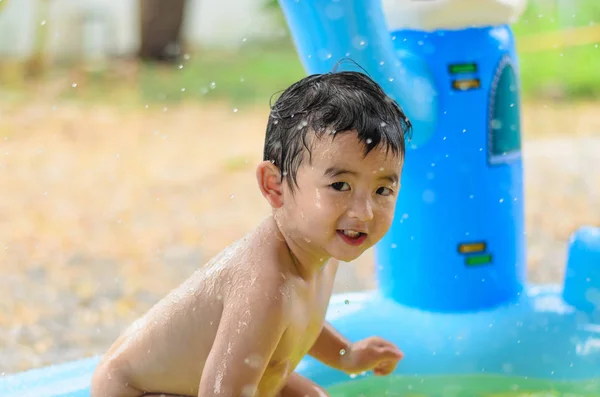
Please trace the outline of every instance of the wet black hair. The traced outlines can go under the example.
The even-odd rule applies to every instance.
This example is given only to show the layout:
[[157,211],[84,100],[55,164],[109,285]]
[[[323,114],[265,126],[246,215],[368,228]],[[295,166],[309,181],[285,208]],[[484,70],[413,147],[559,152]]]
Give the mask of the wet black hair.
[[396,101],[389,97],[377,83],[364,73],[351,71],[342,71],[322,74],[315,74],[307,76],[288,87],[271,107],[265,138],[263,160],[270,161],[278,167],[293,191],[296,184],[296,174],[304,158],[304,150],[308,151],[308,160],[311,161],[311,150],[308,137],[310,132],[320,139],[327,133],[336,135],[357,130],[359,140],[364,146],[366,155],[374,148],[380,145],[385,145],[386,150],[403,157],[405,153],[405,138],[411,131],[412,125]]

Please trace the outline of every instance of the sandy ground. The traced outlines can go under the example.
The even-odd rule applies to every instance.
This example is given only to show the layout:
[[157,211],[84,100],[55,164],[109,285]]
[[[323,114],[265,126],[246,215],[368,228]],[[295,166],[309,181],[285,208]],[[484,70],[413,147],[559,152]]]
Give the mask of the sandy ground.
[[[225,245],[247,232],[268,213],[268,208],[255,185],[254,165],[260,160],[267,108],[243,108],[236,112],[225,106],[200,104],[167,108],[152,106],[131,112],[114,107],[85,107],[76,104],[39,102],[18,108],[0,104],[0,374],[102,353],[126,326]],[[599,104],[567,105],[529,104],[524,108],[527,231],[530,279],[537,282],[561,281],[568,235],[581,224],[600,224],[600,115],[594,113]],[[335,291],[374,287],[372,252],[367,253],[340,272]]]

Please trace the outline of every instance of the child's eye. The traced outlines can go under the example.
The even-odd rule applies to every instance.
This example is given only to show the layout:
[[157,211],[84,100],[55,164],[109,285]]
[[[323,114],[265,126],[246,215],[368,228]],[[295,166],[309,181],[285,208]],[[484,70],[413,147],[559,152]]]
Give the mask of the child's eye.
[[392,194],[393,192],[392,190],[386,187],[381,187],[377,190],[377,194],[384,196],[388,196]]
[[344,182],[335,182],[330,185],[332,188],[338,191],[346,191],[350,189],[350,187],[348,183]]

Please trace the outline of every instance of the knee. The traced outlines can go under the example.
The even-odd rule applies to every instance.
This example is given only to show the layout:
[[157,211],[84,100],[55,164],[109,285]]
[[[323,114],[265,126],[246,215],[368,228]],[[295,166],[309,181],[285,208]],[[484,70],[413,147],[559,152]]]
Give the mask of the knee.
[[318,386],[317,386],[314,391],[314,396],[317,397],[330,397],[329,393],[328,393],[322,388]]
[[92,376],[90,388],[90,397],[135,397],[141,395],[136,390],[129,385],[128,379],[118,366],[110,362],[101,362],[96,368]]
[[306,394],[302,397],[330,397],[330,395],[321,387],[315,384],[316,385],[311,385],[307,391],[306,389]]

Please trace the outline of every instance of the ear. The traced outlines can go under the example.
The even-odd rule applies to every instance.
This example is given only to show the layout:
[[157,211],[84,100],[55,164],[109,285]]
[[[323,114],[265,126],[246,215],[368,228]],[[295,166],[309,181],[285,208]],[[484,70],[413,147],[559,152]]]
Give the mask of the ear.
[[283,205],[283,188],[281,180],[281,173],[278,167],[269,161],[262,161],[257,167],[256,176],[260,191],[272,207],[279,208]]

